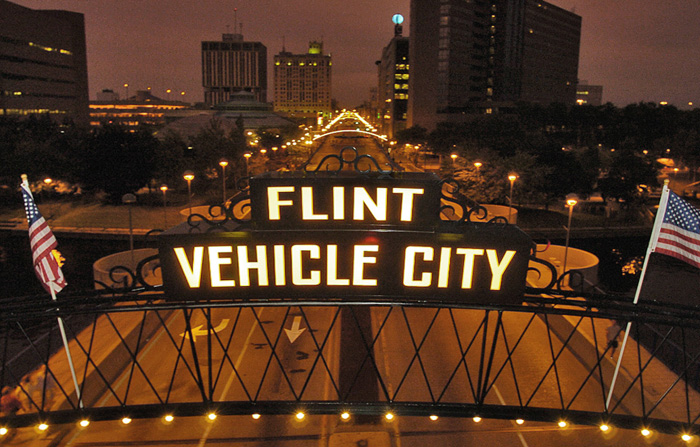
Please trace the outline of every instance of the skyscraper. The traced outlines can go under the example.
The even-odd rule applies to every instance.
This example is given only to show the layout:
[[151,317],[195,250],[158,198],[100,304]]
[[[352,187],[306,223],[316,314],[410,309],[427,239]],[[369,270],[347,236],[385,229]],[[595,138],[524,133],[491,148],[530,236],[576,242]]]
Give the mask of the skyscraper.
[[82,125],[87,125],[89,120],[87,67],[84,19],[83,14],[58,10],[33,10],[4,0],[0,1],[0,115],[23,116],[35,114],[47,114],[59,120],[69,118]]
[[274,111],[311,119],[319,114],[331,114],[331,98],[332,62],[330,54],[323,55],[323,42],[311,41],[307,54],[293,54],[284,50],[274,56]]
[[383,50],[381,60],[377,61],[378,69],[378,79],[377,98],[380,128],[382,132],[392,138],[400,131],[406,128],[410,68],[409,59],[409,38],[402,36],[402,26],[403,18],[398,13],[394,18],[394,36],[389,43]]
[[438,121],[462,119],[465,114],[490,113],[505,103],[522,100],[542,103],[559,102],[574,104],[580,41],[581,17],[543,1],[529,0],[411,0],[411,25],[409,57],[411,61],[411,81],[409,87],[408,126],[419,125],[432,129]]
[[242,34],[227,34],[222,35],[222,41],[202,41],[202,70],[205,104],[213,105],[230,100],[231,94],[241,91],[248,91],[253,93],[258,101],[267,102],[267,49],[261,42],[247,42],[243,40]]

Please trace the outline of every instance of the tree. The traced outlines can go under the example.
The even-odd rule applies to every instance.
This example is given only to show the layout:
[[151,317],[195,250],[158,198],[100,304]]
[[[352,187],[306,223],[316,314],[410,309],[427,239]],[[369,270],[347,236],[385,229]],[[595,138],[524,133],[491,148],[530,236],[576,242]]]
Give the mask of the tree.
[[87,149],[82,166],[81,179],[84,186],[89,190],[105,192],[111,202],[118,203],[124,193],[133,193],[148,183],[155,173],[154,162],[158,142],[150,133],[140,130],[133,132],[118,125],[105,125],[93,133],[87,144]]

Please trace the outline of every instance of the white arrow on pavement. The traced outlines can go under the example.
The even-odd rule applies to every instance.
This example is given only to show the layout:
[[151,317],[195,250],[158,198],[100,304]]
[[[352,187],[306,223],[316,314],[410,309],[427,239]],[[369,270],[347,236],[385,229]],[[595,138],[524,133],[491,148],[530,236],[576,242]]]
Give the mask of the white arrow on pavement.
[[292,325],[291,329],[284,329],[291,343],[295,343],[293,342],[304,332],[306,328],[300,328],[301,321],[302,317],[300,316],[295,316]]
[[[207,330],[201,330],[203,325],[199,325],[199,326],[192,328],[191,333],[192,333],[193,341],[197,342],[196,341],[196,336],[202,336],[207,335]],[[212,329],[213,332],[220,332],[226,328],[230,320],[228,319],[223,319],[219,325]],[[184,332],[179,335],[189,340],[189,332]]]

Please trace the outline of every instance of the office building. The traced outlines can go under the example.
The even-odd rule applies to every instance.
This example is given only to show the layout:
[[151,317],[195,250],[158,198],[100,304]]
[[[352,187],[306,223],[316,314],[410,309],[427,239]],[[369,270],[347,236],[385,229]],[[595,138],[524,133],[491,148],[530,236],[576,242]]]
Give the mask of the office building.
[[321,115],[328,115],[332,112],[331,99],[332,59],[330,54],[323,54],[323,43],[314,41],[309,43],[309,51],[305,54],[293,54],[284,50],[274,56],[274,111],[303,118],[315,118]]
[[603,98],[603,86],[599,85],[591,85],[586,81],[580,81],[577,87],[576,96],[576,103],[580,105],[584,105],[601,106],[603,103],[602,96]]
[[394,36],[389,43],[383,50],[381,60],[377,61],[378,71],[377,103],[378,107],[378,119],[380,132],[393,139],[396,133],[406,128],[409,88],[409,72],[410,68],[409,59],[409,38],[402,35],[402,26],[403,18],[399,15],[394,15]]
[[82,14],[58,10],[33,10],[4,0],[0,0],[0,115],[21,116],[47,114],[58,121],[69,119],[80,125],[88,125],[88,86],[84,18]]
[[261,42],[244,42],[242,34],[223,34],[222,41],[202,41],[202,75],[204,91],[204,100],[206,104],[211,106],[223,102],[229,101],[232,94],[242,91],[252,92],[259,102],[267,102],[267,49]]
[[439,121],[460,120],[477,113],[493,113],[518,101],[531,101],[545,104],[555,102],[574,104],[578,70],[581,18],[577,15],[542,1],[528,0],[411,0],[411,23],[409,57],[411,61],[411,80],[409,87],[408,126],[419,125],[432,130]]

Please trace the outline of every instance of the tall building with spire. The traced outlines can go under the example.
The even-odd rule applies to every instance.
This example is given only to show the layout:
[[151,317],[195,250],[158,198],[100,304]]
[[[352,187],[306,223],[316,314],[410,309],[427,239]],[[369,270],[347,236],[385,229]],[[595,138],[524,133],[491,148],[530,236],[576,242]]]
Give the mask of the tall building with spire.
[[204,100],[206,104],[213,105],[228,101],[232,94],[242,91],[250,92],[255,95],[255,99],[261,102],[267,102],[267,48],[260,42],[245,42],[241,33],[227,33],[222,36],[222,41],[205,41],[201,42],[202,50],[202,79],[204,90]]
[[378,113],[377,122],[382,133],[393,139],[396,133],[406,128],[409,81],[410,76],[409,51],[409,39],[403,35],[403,17],[399,14],[395,14],[392,19],[394,26],[394,36],[382,52],[381,59],[376,62],[378,69],[378,80],[377,95]]
[[331,54],[323,54],[323,42],[311,41],[307,54],[293,54],[284,48],[280,53],[274,56],[274,111],[305,118],[316,118],[319,114],[326,115],[332,112],[331,103],[332,60]]

